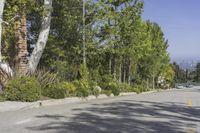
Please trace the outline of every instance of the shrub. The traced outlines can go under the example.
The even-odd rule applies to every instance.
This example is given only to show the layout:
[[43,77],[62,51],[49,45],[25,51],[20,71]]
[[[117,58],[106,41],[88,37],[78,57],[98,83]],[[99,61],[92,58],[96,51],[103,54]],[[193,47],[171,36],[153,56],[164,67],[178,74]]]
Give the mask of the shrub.
[[62,60],[63,61],[59,60],[57,60],[52,63],[52,67],[55,73],[56,71],[57,75],[57,79],[59,79],[61,81],[65,81],[67,79],[68,73],[68,68],[69,70],[68,66],[69,66],[67,62]]
[[97,97],[98,97],[101,92],[101,88],[99,86],[95,86],[92,91],[92,94]]
[[47,96],[47,97],[56,99],[60,99],[70,96],[75,96],[76,92],[76,88],[72,83],[66,82],[58,82],[60,83],[52,84],[51,84],[47,87],[43,89],[42,94],[43,96]]
[[65,82],[63,82],[63,86],[66,90],[66,96],[75,96],[76,94],[76,88],[73,83]]
[[35,101],[40,99],[41,93],[41,88],[39,83],[36,79],[32,77],[23,76],[21,77],[17,77],[9,81],[8,82],[6,85],[5,92],[4,92],[6,100],[17,101],[30,102]]
[[82,79],[87,80],[89,77],[89,72],[87,68],[84,64],[81,64],[80,67],[80,72],[81,76],[80,74],[81,78]]
[[123,92],[131,92],[132,90],[132,88],[129,84],[123,83],[119,85],[120,91]]
[[90,91],[89,90],[89,86],[87,80],[78,80],[80,81],[77,80],[72,83],[75,85],[76,89],[76,96],[81,97],[85,97],[89,96]]
[[32,75],[31,76],[35,77],[37,79],[41,86],[41,89],[43,89],[52,84],[55,84],[59,82],[57,74],[51,73],[50,71],[46,71],[44,68],[43,70],[39,70],[37,71]]
[[113,96],[118,96],[120,93],[120,89],[117,83],[114,82],[109,85],[111,87],[112,93],[115,95]]
[[65,98],[67,95],[67,91],[62,82],[61,83],[51,84],[47,86],[47,87],[43,89],[42,94],[44,96],[50,97],[51,98],[58,99]]
[[138,94],[142,92],[143,92],[144,88],[142,85],[136,85],[134,86],[133,87],[133,91],[137,93]]
[[120,89],[117,83],[116,82],[112,82],[108,84],[107,83],[106,90],[111,90],[111,92],[115,95],[113,96],[118,96],[120,93]]
[[5,101],[5,97],[1,94],[0,95],[0,102],[1,102]]
[[115,82],[112,77],[112,75],[103,75],[101,81],[98,82],[100,83],[98,83],[102,89],[106,90],[109,83]]
[[90,69],[89,74],[89,79],[90,79],[99,83],[101,82],[101,75],[99,73],[99,68],[95,69],[90,70],[92,69]]
[[98,83],[92,80],[89,80],[88,82],[90,94],[94,95],[94,96],[98,97],[101,92],[101,87],[100,87],[96,84]]
[[111,96],[112,92],[111,90],[103,90],[102,93],[108,96]]

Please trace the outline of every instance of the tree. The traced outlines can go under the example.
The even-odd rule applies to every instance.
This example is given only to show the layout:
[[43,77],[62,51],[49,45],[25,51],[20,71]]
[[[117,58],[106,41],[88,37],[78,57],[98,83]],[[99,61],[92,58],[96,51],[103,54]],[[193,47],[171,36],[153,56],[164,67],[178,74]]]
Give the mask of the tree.
[[1,52],[2,48],[2,42],[1,44],[2,40],[2,26],[3,18],[3,14],[5,2],[5,0],[1,0],[0,3],[0,62],[2,62],[2,56]]
[[[151,88],[159,87],[158,82],[161,77],[171,82],[172,74],[169,55],[167,51],[168,43],[161,28],[157,23],[142,20],[143,4],[143,0],[100,0],[96,1],[92,0],[57,0],[52,2],[52,0],[22,0],[18,1],[14,1],[7,1],[4,12],[4,17],[5,21],[15,18],[9,25],[3,26],[2,50],[4,61],[8,62],[11,68],[20,67],[20,73],[34,73],[37,68],[47,68],[49,71],[57,73],[60,80],[63,81],[67,80],[71,81],[82,78],[81,73],[82,63],[86,66],[89,73],[89,78],[99,83],[105,79],[113,80],[113,82],[124,83],[131,85],[143,85],[151,81]],[[11,47],[17,43],[16,48]],[[27,57],[30,57],[28,61]],[[13,63],[16,57],[15,63]]]
[[182,83],[186,82],[185,75],[185,70],[184,70],[175,62],[171,65],[173,65],[173,69],[175,74],[174,81],[175,79],[175,83]]
[[196,74],[195,79],[198,83],[200,80],[200,64],[199,62],[196,66],[195,76]]
[[29,61],[29,65],[28,70],[30,73],[34,73],[36,70],[39,62],[42,55],[48,39],[50,28],[51,17],[52,7],[52,0],[44,0],[44,11],[45,15],[43,17],[42,23],[39,36],[38,39],[38,40],[32,53]]
[[86,65],[86,26],[85,28],[86,24],[86,0],[83,0],[83,64]]
[[[11,43],[15,43],[15,49],[11,52],[15,54],[14,57],[15,59],[9,64],[14,64],[14,70],[16,75],[23,75],[27,74],[28,71],[33,72],[37,69],[37,65],[40,59],[46,44],[48,37],[50,25],[52,6],[52,0],[44,0],[44,15],[42,23],[41,30],[36,47],[34,48],[33,53],[29,62],[28,58],[28,54],[27,33],[27,18],[28,8],[27,10],[28,4],[31,8],[32,6],[31,11],[33,7],[34,9],[33,3],[37,1],[27,0],[22,0],[20,1],[7,1],[7,5],[6,9],[5,16],[9,18],[8,16],[15,16],[12,18],[14,21],[14,25],[9,23],[9,27],[13,26],[15,27],[10,30],[6,31],[6,33],[12,33],[15,37],[12,39],[15,40]],[[10,66],[10,65],[4,63],[2,69],[5,72],[12,72],[9,70],[12,70]]]

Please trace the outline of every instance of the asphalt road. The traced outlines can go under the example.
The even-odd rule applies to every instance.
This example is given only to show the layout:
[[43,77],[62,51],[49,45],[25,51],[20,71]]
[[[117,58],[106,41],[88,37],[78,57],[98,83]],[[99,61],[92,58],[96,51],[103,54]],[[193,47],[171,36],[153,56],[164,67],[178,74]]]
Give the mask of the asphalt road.
[[63,105],[44,107],[20,111],[0,113],[0,133],[200,133],[200,87],[182,90],[177,90],[147,94],[131,96],[118,97],[106,99],[88,101],[88,102],[77,103],[72,105]]

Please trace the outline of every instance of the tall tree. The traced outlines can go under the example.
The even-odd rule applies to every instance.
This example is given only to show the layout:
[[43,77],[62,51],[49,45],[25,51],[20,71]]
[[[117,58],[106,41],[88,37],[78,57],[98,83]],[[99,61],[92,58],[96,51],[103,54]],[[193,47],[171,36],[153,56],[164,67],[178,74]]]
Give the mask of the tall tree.
[[0,62],[2,62],[2,53],[1,55],[2,51],[1,53],[2,49],[2,42],[1,44],[2,40],[2,26],[3,18],[3,14],[5,2],[5,0],[1,0],[0,3]]
[[86,24],[86,4],[87,0],[83,0],[83,19],[82,17],[83,21],[83,63],[86,67],[86,26],[85,28]]
[[45,15],[43,17],[42,23],[39,36],[37,42],[33,51],[30,58],[29,63],[29,72],[34,73],[37,68],[39,62],[42,55],[48,39],[50,28],[51,17],[52,9],[52,0],[44,0],[44,11]]

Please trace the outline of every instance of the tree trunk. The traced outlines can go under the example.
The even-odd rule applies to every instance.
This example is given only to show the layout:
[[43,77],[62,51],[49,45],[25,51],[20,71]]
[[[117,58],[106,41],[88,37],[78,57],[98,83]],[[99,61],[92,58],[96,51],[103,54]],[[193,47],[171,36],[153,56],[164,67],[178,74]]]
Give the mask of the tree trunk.
[[113,67],[113,77],[115,81],[116,79],[116,59],[114,58],[113,62],[114,60]]
[[[7,80],[2,78],[7,77],[9,76],[10,77],[14,76],[13,75],[13,71],[8,64],[4,63],[2,63],[2,42],[1,44],[2,40],[2,29],[3,15],[4,10],[5,0],[0,0],[0,68],[1,74],[0,76],[2,76],[1,81],[5,80]],[[6,76],[4,76],[5,74]]]
[[109,73],[111,76],[112,72],[112,59],[110,54],[109,61]]
[[25,75],[27,72],[27,66],[28,60],[27,55],[28,57],[27,44],[27,35],[26,18],[26,12],[25,14],[26,9],[24,5],[20,10],[17,15],[21,16],[19,17],[15,20],[15,40],[16,42],[15,47],[16,51],[15,64],[16,75],[21,76],[21,75]]
[[120,62],[119,69],[119,83],[123,82],[122,81],[121,78],[122,80],[122,73],[121,69],[122,71],[122,66]]
[[149,79],[147,77],[147,92],[149,89]]
[[152,78],[153,82],[152,80],[152,87],[154,91],[155,87],[155,74],[153,70],[153,77],[152,75],[153,80]]
[[131,61],[129,61],[128,72],[128,83],[130,86],[131,82]]
[[29,62],[29,67],[28,69],[29,73],[34,73],[36,70],[40,60],[45,47],[47,42],[50,29],[51,18],[52,8],[52,0],[44,0],[44,5],[46,13],[46,14],[43,18],[41,27],[39,36],[35,47],[31,55]]
[[86,0],[83,0],[83,19],[82,17],[83,21],[83,63],[86,67],[86,27],[85,29],[86,21]]
[[5,74],[10,76],[11,78],[14,74],[13,71],[7,63],[4,63],[0,62],[0,70],[4,72],[2,73],[6,73]]
[[2,47],[2,42],[1,44],[2,38],[2,26],[3,18],[3,14],[5,2],[5,0],[0,0],[0,62],[2,62],[2,53],[1,55]]
[[124,65],[123,72],[123,82],[126,83],[126,69]]

